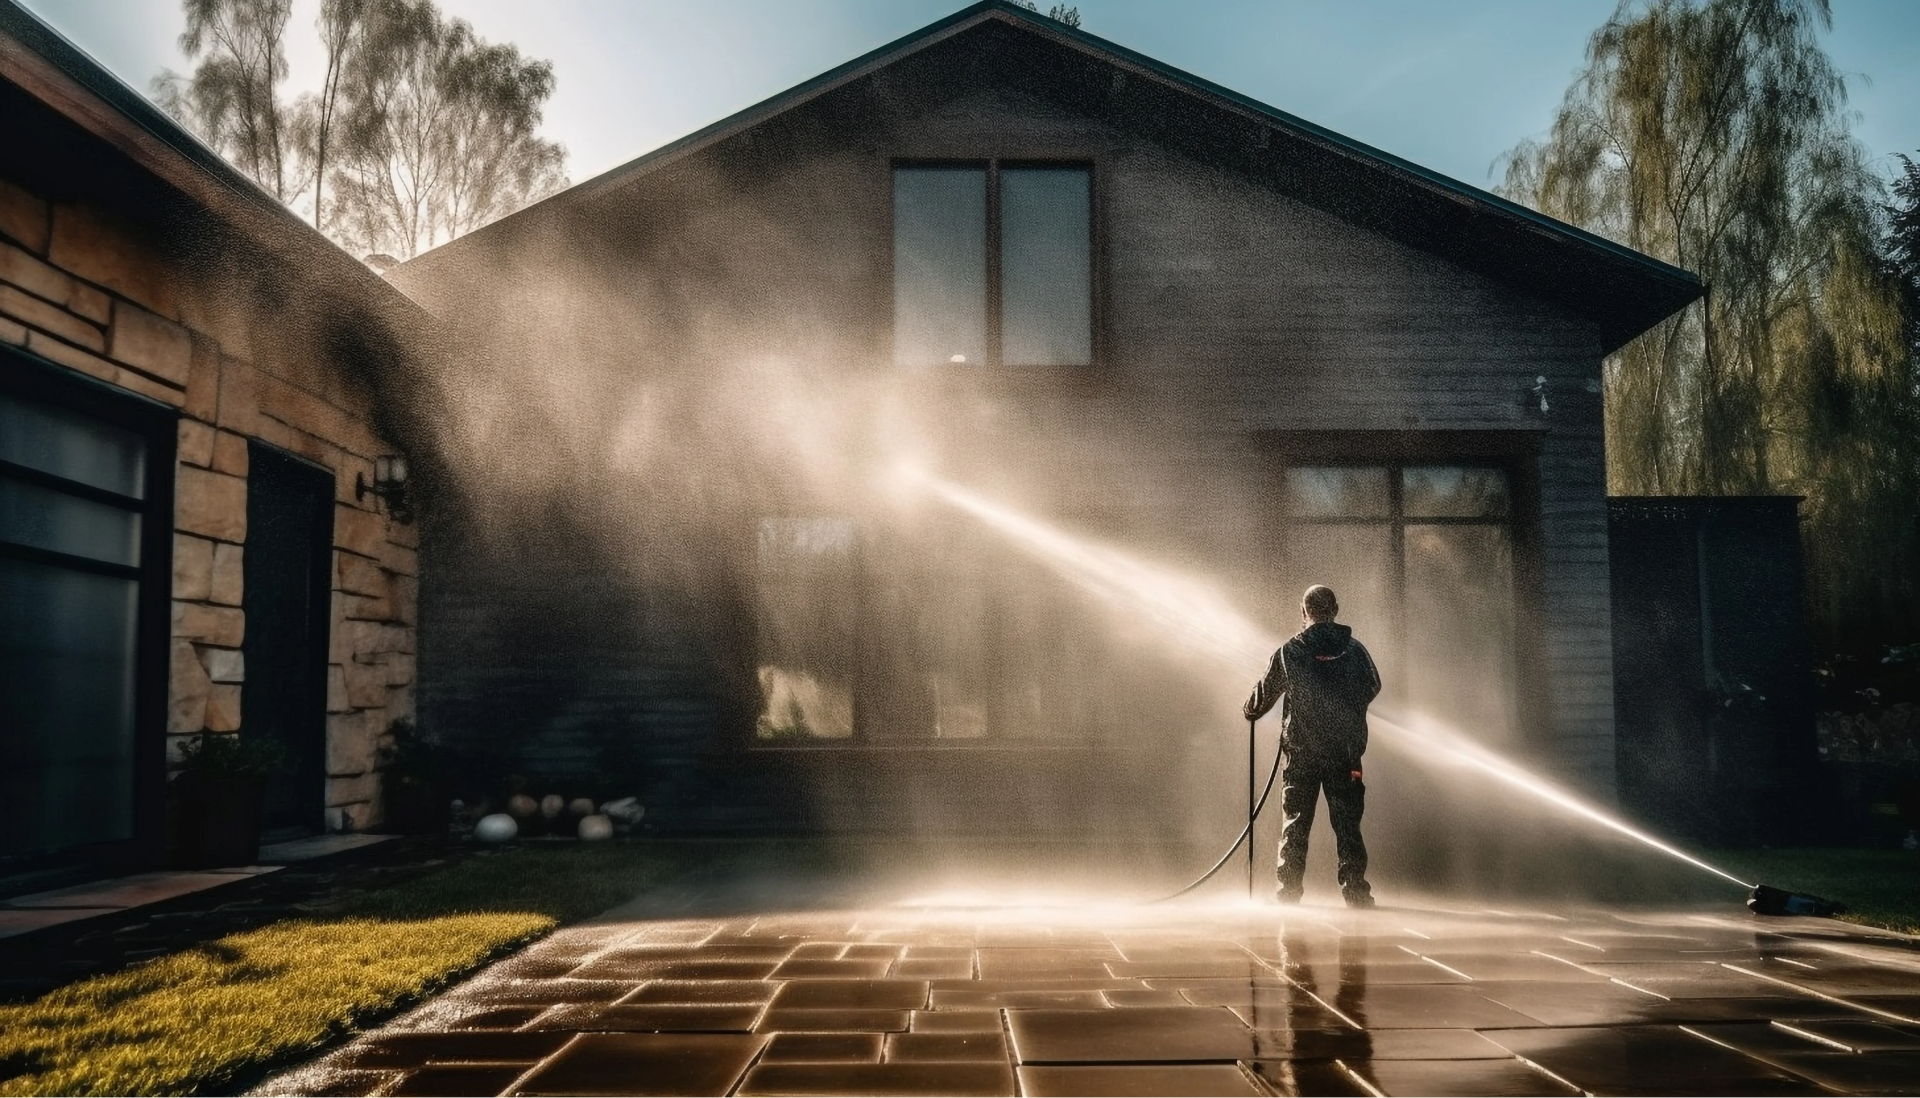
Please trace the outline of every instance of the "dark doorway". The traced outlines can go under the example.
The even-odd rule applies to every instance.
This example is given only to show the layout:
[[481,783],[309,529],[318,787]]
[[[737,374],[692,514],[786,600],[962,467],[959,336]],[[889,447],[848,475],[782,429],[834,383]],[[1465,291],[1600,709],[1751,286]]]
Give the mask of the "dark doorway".
[[1810,657],[1803,616],[1798,497],[1616,497],[1609,499],[1616,740],[1620,802],[1638,816],[1673,835],[1729,846],[1776,845],[1823,840],[1819,829],[1830,814],[1816,809],[1819,773]]
[[242,716],[243,734],[277,739],[285,751],[284,762],[269,784],[262,826],[274,831],[319,830],[325,825],[326,674],[329,637],[334,478],[330,472],[276,448],[254,441],[249,447],[248,526],[245,553],[245,681]]

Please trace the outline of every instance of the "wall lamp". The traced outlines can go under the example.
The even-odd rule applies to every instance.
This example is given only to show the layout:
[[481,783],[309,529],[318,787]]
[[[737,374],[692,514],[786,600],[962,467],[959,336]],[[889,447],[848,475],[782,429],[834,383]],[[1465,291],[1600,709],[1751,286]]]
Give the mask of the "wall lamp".
[[356,500],[364,502],[369,492],[381,501],[391,518],[402,523],[411,523],[414,516],[407,495],[408,465],[404,455],[383,455],[375,459],[374,478],[369,482],[362,473],[356,473]]
[[1546,376],[1540,375],[1535,378],[1531,387],[1525,389],[1522,399],[1523,406],[1532,407],[1537,401],[1537,413],[1543,416],[1549,413],[1548,388],[1548,380]]

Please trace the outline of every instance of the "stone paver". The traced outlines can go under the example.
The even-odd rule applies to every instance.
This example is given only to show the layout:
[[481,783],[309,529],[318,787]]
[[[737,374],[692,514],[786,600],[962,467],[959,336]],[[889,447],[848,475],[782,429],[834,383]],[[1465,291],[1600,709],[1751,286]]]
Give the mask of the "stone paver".
[[1745,1094],[1914,1093],[1920,1080],[1920,940],[1814,920],[1759,921],[1735,912],[1490,912],[1188,904],[1006,908],[885,905],[696,916],[658,901],[564,931],[310,1065],[271,1080],[255,1093],[736,1094]]

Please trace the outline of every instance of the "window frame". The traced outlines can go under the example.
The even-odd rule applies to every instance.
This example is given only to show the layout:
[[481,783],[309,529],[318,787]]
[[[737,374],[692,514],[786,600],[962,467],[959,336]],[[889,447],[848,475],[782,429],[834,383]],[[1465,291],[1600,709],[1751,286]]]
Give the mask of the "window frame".
[[[1544,568],[1542,555],[1540,454],[1545,431],[1507,430],[1314,430],[1254,432],[1254,441],[1268,457],[1276,498],[1289,467],[1359,466],[1391,468],[1389,518],[1307,520],[1327,524],[1393,524],[1390,539],[1395,628],[1404,633],[1406,555],[1402,471],[1409,466],[1446,465],[1502,469],[1508,478],[1508,512],[1504,522],[1510,533],[1513,557],[1514,633],[1518,735],[1522,742],[1547,742],[1552,738],[1545,658]],[[1276,505],[1265,518],[1264,531],[1271,544],[1284,544],[1290,518]],[[1419,518],[1415,525],[1484,525],[1493,520],[1483,518]]]
[[139,585],[136,600],[132,827],[130,837],[0,859],[0,895],[50,886],[56,881],[158,863],[164,851],[164,791],[166,771],[166,726],[170,671],[173,550],[179,409],[92,379],[18,348],[0,346],[0,389],[12,396],[52,405],[140,435],[148,445],[142,500],[8,463],[4,476],[141,514],[140,564],[127,566],[11,543],[0,543],[0,556],[84,572],[135,580]]
[[[1107,362],[1106,223],[1100,161],[1092,155],[989,155],[971,156],[893,156],[886,161],[885,192],[886,217],[884,275],[888,306],[885,314],[886,358],[890,369],[937,373],[943,376],[987,376],[1011,379],[1075,377],[1104,374]],[[976,168],[986,172],[985,363],[953,366],[941,362],[906,366],[894,360],[899,303],[895,296],[896,209],[893,201],[895,172],[915,168]],[[1023,169],[1077,169],[1086,171],[1088,183],[1088,250],[1089,362],[1085,364],[1009,365],[1004,361],[1004,309],[1001,171]]]

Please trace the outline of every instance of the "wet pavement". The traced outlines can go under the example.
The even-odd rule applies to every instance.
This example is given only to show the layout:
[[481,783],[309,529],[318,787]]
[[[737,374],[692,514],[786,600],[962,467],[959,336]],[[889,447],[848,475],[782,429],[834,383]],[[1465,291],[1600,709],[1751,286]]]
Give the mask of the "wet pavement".
[[1192,1094],[1908,1094],[1920,1092],[1920,940],[1821,920],[1757,920],[1733,908],[1702,912],[1469,910],[1208,904],[1011,906],[864,895],[856,906],[778,880],[726,898],[661,891],[590,923],[564,930],[311,1064],[268,1081],[255,1094],[959,1095]]

